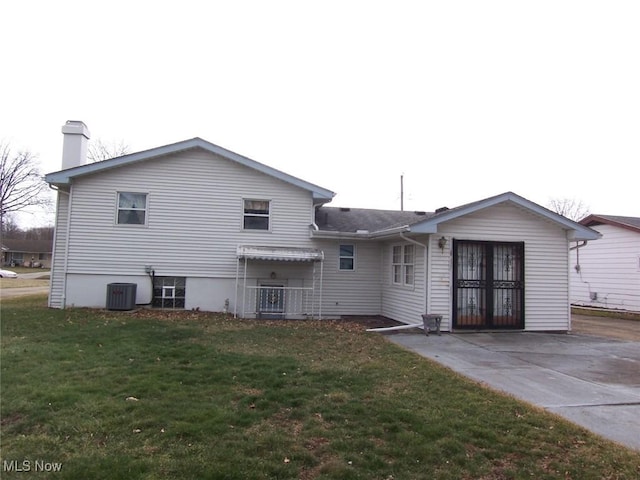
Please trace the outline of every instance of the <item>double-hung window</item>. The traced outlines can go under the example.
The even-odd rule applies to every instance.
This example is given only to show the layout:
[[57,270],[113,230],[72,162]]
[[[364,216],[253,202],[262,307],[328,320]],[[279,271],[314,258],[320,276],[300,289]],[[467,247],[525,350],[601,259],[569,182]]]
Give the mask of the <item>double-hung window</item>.
[[394,284],[403,285],[414,285],[414,279],[415,249],[414,245],[396,245],[392,247],[392,279]]
[[351,244],[340,244],[339,247],[339,269],[343,271],[353,271],[355,268],[355,246]]
[[270,230],[270,200],[256,200],[244,199],[243,224],[243,228],[246,230]]
[[117,224],[122,225],[145,225],[147,220],[147,193],[125,192],[118,192]]

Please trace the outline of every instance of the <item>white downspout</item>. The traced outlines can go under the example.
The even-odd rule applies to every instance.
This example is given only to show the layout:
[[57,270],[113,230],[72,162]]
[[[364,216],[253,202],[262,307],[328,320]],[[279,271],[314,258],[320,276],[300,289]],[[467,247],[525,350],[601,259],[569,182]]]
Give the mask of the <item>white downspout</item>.
[[242,298],[243,303],[242,308],[242,318],[244,319],[246,316],[246,298],[247,276],[247,266],[248,260],[245,256],[244,261],[244,271],[243,290],[243,294]]
[[319,304],[319,308],[318,319],[322,321],[322,312],[323,290],[323,272],[324,256],[324,252],[320,264],[320,283]]
[[431,313],[432,288],[431,290],[432,280],[432,251],[431,244],[432,237],[431,233],[428,237],[428,246],[425,258],[426,279],[428,287],[427,286],[426,301],[426,313]]
[[237,258],[236,265],[235,291],[234,306],[234,318],[237,318],[238,308],[237,310],[238,296],[238,292],[239,274],[239,270],[240,260],[241,259]]
[[67,277],[68,275],[68,262],[70,239],[70,234],[72,207],[72,189],[74,188],[70,187],[68,204],[68,211],[66,231],[65,246],[65,252],[63,272],[63,291],[61,301],[62,299],[62,309],[66,308]]
[[[586,283],[588,287],[588,291],[591,292],[591,286],[589,282],[584,281],[580,264],[579,250],[587,245],[588,241],[584,240],[582,242],[576,241],[576,245],[572,248],[569,241],[568,256],[568,261],[571,262],[571,251],[574,250],[576,251],[576,265],[573,267],[580,277],[581,282]],[[568,298],[568,331],[572,331],[571,297],[571,279],[570,277],[571,273],[569,273],[567,294]],[[571,272],[570,267],[567,271]]]
[[[65,193],[65,191],[50,185],[51,189],[55,190],[58,194],[62,193],[68,196],[68,201],[66,225],[66,232],[64,246],[64,256],[62,276],[62,285],[61,308],[65,310],[66,306],[67,274],[68,270],[68,255],[70,240],[71,208],[72,210],[72,188],[70,185],[70,191]],[[51,305],[53,282],[53,278],[51,278],[50,285],[49,306]],[[58,231],[54,231],[54,245],[56,245]],[[52,257],[52,270],[55,264],[55,259]],[[59,209],[59,197],[57,201]]]
[[429,313],[430,286],[429,279],[427,273],[428,272],[427,267],[428,267],[427,258],[428,253],[430,250],[427,245],[423,244],[405,236],[404,232],[400,232],[400,238],[408,242],[424,248],[425,250],[423,257],[424,257],[424,278],[426,283],[425,288],[425,308],[424,313]]

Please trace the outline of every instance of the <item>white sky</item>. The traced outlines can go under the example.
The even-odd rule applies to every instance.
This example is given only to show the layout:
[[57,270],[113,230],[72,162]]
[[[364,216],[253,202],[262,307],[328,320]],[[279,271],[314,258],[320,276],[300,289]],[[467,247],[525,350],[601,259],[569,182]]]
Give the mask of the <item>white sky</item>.
[[[544,206],[553,197],[583,201],[592,213],[639,216],[638,169],[640,154],[640,1],[601,1],[348,1],[108,1],[37,1],[3,2],[0,24],[2,71],[0,78],[0,137],[17,149],[26,148],[40,156],[43,174],[60,169],[62,142],[61,126],[69,119],[85,121],[94,139],[126,142],[134,152],[197,136],[338,193],[332,205],[377,208],[400,208],[400,174],[404,174],[405,208],[432,211],[444,205],[452,207],[510,190]],[[51,222],[52,217],[39,214],[28,219],[37,225]]]

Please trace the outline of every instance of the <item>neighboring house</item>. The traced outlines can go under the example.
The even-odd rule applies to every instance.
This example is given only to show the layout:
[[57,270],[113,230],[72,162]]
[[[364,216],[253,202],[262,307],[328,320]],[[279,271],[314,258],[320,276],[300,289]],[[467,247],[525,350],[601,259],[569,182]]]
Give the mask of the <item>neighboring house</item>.
[[570,276],[571,280],[571,303],[577,305],[640,312],[640,218],[593,214],[580,221],[581,224],[595,229],[602,234],[602,239],[597,242],[578,243],[572,247]]
[[2,239],[2,265],[13,267],[17,266],[51,268],[52,252],[53,248],[51,240],[37,240],[15,239]]
[[231,312],[243,317],[280,318],[334,318],[346,315],[382,315],[406,323],[419,322],[423,313],[442,314],[442,330],[511,329],[534,331],[566,331],[570,329],[568,264],[570,242],[598,239],[598,233],[510,192],[451,209],[442,208],[434,213],[335,208],[327,206],[335,193],[197,138],[92,164],[83,164],[89,132],[83,122],[66,122],[62,170],[47,175],[45,180],[58,190],[55,249],[49,303],[51,307],[81,306],[104,307],[110,283],[136,284],[135,303],[158,307]]

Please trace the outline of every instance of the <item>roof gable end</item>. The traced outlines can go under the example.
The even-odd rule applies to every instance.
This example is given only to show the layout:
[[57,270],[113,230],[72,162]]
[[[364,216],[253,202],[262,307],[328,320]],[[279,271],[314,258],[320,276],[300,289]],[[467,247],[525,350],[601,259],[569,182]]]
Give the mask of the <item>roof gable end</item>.
[[416,233],[438,233],[438,224],[448,221],[503,203],[511,203],[540,216],[555,223],[562,228],[570,231],[569,238],[572,240],[594,240],[600,238],[600,234],[593,230],[526,199],[512,192],[505,192],[505,193],[443,211],[437,213],[431,217],[410,227],[410,231]]
[[197,137],[195,138],[163,146],[94,163],[80,166],[55,172],[45,175],[45,181],[52,185],[62,186],[71,184],[74,178],[98,173],[123,166],[134,164],[138,162],[151,160],[158,157],[179,153],[188,150],[198,148],[204,150],[298,187],[311,192],[315,201],[319,203],[327,203],[335,196],[334,192],[298,178],[236,153]]

